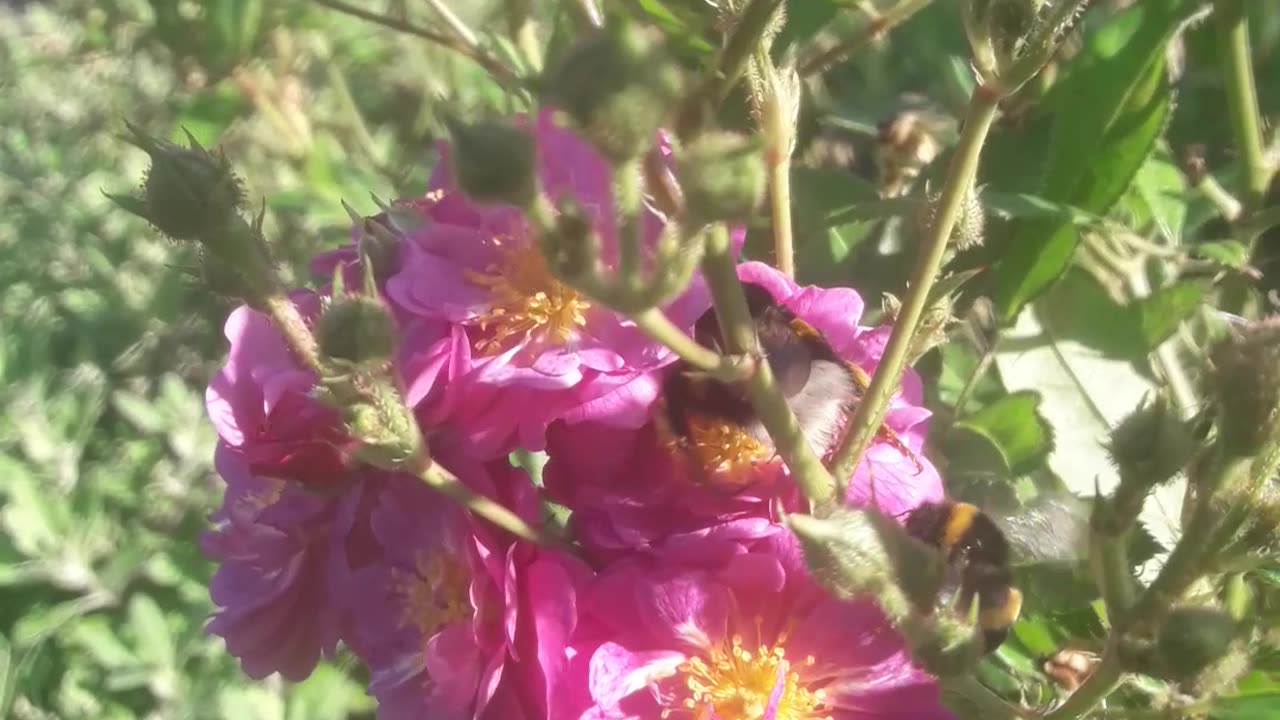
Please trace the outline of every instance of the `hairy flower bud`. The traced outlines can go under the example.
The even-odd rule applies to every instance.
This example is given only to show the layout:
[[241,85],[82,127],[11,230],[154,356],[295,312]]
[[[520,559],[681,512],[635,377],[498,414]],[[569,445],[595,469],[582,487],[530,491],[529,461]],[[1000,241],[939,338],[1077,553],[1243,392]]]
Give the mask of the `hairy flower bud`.
[[1149,489],[1174,477],[1185,466],[1198,446],[1191,425],[1180,418],[1176,410],[1165,396],[1161,395],[1152,402],[1140,406],[1127,416],[1111,431],[1108,447],[1112,460],[1119,470],[1122,481],[1141,483]]
[[1212,370],[1210,382],[1219,407],[1219,434],[1224,451],[1236,456],[1249,456],[1258,453],[1268,441],[1274,440],[1280,407],[1280,319],[1270,319],[1233,328],[1225,339],[1211,351]]
[[133,124],[127,124],[130,135],[126,139],[148,153],[152,161],[143,184],[142,207],[144,216],[163,233],[176,240],[201,240],[220,234],[238,215],[237,211],[243,200],[242,185],[221,152],[208,152],[188,132],[189,148],[148,136]]
[[685,204],[694,222],[699,223],[748,219],[764,194],[767,181],[767,174],[759,143],[731,133],[707,133],[677,155],[677,175],[685,194]]
[[536,197],[538,190],[536,171],[536,150],[533,138],[529,133],[510,126],[494,123],[465,124],[455,119],[451,119],[447,122],[452,139],[452,168],[455,180],[461,191],[479,203],[527,207]]
[[681,90],[682,76],[660,46],[658,38],[635,25],[619,18],[604,29],[578,43],[550,73],[546,80],[550,101],[569,115],[586,138],[610,161],[617,164],[641,155],[652,146],[656,132],[663,124]]
[[1178,680],[1188,679],[1199,673],[1226,653],[1239,633],[1236,621],[1228,614],[1218,609],[1202,607],[1183,607],[1173,610],[1159,632],[1157,646],[1163,668],[1170,678]]
[[[971,187],[966,193],[959,214],[949,236],[949,243],[958,251],[965,251],[982,245],[985,238],[985,211],[977,190]],[[923,238],[929,234],[936,219],[939,194],[929,193],[915,215],[918,234]]]
[[875,512],[840,509],[822,518],[803,515],[788,515],[787,524],[800,541],[806,563],[816,579],[837,596],[848,597],[869,593],[878,599],[883,611],[897,622],[901,622],[917,608],[931,606],[942,579],[942,568],[939,555],[906,534],[901,526]]
[[962,15],[979,70],[985,75],[993,73],[998,74],[1019,58],[1029,42],[1042,28],[1041,9],[1045,4],[1045,0],[968,0],[962,4]]
[[317,323],[317,340],[321,353],[326,357],[356,364],[380,364],[389,360],[394,352],[397,332],[394,322],[385,305],[378,298],[365,295],[352,295],[333,299]]

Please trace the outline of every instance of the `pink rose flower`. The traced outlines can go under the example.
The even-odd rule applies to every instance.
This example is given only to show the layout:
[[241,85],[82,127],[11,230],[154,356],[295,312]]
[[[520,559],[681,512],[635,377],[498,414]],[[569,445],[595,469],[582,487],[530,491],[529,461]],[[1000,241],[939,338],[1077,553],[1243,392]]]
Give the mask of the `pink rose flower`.
[[[341,584],[343,605],[350,621],[346,641],[370,668],[370,694],[379,699],[378,717],[385,720],[431,717],[443,720],[481,718],[547,718],[553,703],[550,692],[566,662],[565,645],[576,624],[576,591],[591,575],[583,564],[556,551],[516,542],[433,492],[410,476],[384,474],[381,487],[366,513],[353,517],[346,535],[371,539],[374,548],[360,557],[349,555],[348,575]],[[476,489],[485,492],[534,521],[537,516],[536,494],[527,477],[504,460],[486,464],[456,456],[446,465]]]
[[207,628],[210,633],[224,638],[229,652],[240,660],[246,674],[258,680],[278,671],[287,680],[300,681],[310,674],[321,657],[332,655],[338,641],[341,611],[330,590],[330,571],[334,560],[333,527],[343,501],[342,497],[322,498],[286,481],[252,475],[243,455],[221,441],[215,457],[217,469],[228,485],[223,505],[213,517],[214,527],[201,535],[202,551],[220,564],[210,582],[210,597],[217,608]]
[[[415,209],[422,221],[404,232],[399,270],[386,281],[386,292],[401,317],[448,323],[454,330],[434,347],[418,346],[416,354],[428,359],[444,352],[450,359],[449,387],[406,370],[405,379],[425,425],[447,424],[460,430],[474,455],[493,458],[518,446],[541,450],[546,425],[559,418],[570,422],[594,421],[625,427],[641,426],[658,389],[652,372],[671,361],[671,352],[650,340],[630,322],[559,282],[549,271],[519,210],[509,207],[477,206],[452,187],[446,146],[444,159],[434,171],[426,198],[401,203],[400,209]],[[604,243],[606,261],[614,253],[617,231],[609,168],[585,141],[555,125],[551,111],[528,121],[538,146],[538,172],[542,187],[552,200],[571,195],[580,203]],[[704,286],[699,279],[666,310],[677,326],[688,327],[708,301]],[[664,224],[657,212],[647,208],[642,217],[643,241],[652,246]]]
[[837,601],[813,582],[802,564],[795,540],[782,532],[730,546],[711,537],[685,548],[682,557],[643,553],[611,563],[582,597],[580,626],[572,642],[573,661],[559,688],[564,713],[556,718],[581,720],[736,719],[799,720],[885,718],[944,720],[953,717],[939,705],[937,687],[929,676],[913,667],[900,638],[873,603]]
[[[579,541],[596,557],[607,558],[626,550],[657,545],[673,535],[746,518],[772,519],[777,505],[794,512],[802,507],[800,494],[784,465],[776,461],[759,463],[754,456],[737,463],[744,471],[707,473],[694,466],[653,421],[641,429],[610,427],[597,423],[551,425],[546,443],[550,457],[543,476],[549,498],[574,510],[573,527]],[[852,476],[846,500],[854,505],[869,505],[873,494],[879,509],[896,516],[925,501],[943,498],[941,478],[922,452],[929,411],[920,406],[922,391],[918,375],[909,370],[902,391],[892,399],[885,422],[921,463],[881,439],[874,441]],[[863,302],[852,289],[801,288],[769,266],[752,262],[739,265],[740,279],[763,286],[781,303],[820,331],[841,357],[873,373],[882,351],[884,330],[859,327]]]
[[[283,339],[266,315],[242,305],[230,314],[224,330],[231,345],[226,365],[210,382],[206,392],[207,411],[227,451],[241,456],[251,474],[299,482],[313,487],[332,488],[346,481],[350,476],[345,449],[347,441],[337,412],[309,397],[315,381],[314,375],[297,364]],[[308,320],[319,314],[319,296],[306,290],[293,293],[294,303]]]

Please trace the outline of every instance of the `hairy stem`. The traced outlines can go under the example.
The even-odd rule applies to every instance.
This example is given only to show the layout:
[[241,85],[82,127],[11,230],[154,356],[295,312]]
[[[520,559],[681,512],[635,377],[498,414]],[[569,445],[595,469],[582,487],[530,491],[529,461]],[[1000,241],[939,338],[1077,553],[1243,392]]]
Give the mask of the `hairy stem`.
[[[774,377],[768,362],[755,362],[754,372],[747,381],[747,390],[753,404],[776,447],[805,496],[816,507],[828,507],[836,500],[836,483],[813,451]],[[728,350],[735,355],[757,356],[759,352],[753,323],[731,251],[727,229],[721,224],[710,233],[702,263],[703,272],[712,294],[716,313]]]
[[902,0],[884,12],[873,17],[856,34],[802,62],[799,69],[801,76],[806,77],[821,73],[844,59],[862,47],[882,37],[893,28],[901,24],[930,4],[933,0]]
[[[1244,183],[1239,196],[1247,213],[1262,207],[1272,171],[1267,164],[1263,148],[1263,138],[1255,79],[1252,65],[1245,0],[1215,0],[1214,12],[1227,96],[1228,111],[1239,154],[1244,166]],[[1256,236],[1245,238],[1251,244]]]
[[512,69],[478,46],[472,46],[459,37],[420,27],[405,20],[385,16],[339,0],[312,0],[318,5],[374,23],[393,30],[418,37],[457,53],[472,60],[482,67],[501,84],[510,88],[519,86],[521,82]]
[[710,75],[693,90],[685,99],[677,119],[677,135],[685,140],[697,135],[709,118],[722,103],[745,72],[782,0],[749,0],[749,4],[741,11],[734,25]]
[[282,293],[275,293],[265,298],[265,307],[275,326],[282,335],[297,361],[305,367],[318,375],[322,375],[322,364],[317,343],[305,320],[288,296]]
[[953,155],[939,199],[935,219],[921,246],[921,252],[887,346],[865,395],[849,423],[850,428],[836,453],[832,472],[842,485],[851,477],[862,455],[879,428],[891,397],[901,380],[915,330],[928,304],[931,291],[946,253],[951,233],[960,215],[965,197],[973,183],[978,167],[981,150],[998,110],[1000,95],[987,85],[978,85],[973,93],[960,138]]
[[1158,627],[1172,607],[1204,572],[1205,561],[1216,551],[1206,539],[1213,537],[1220,517],[1211,500],[1218,489],[1236,483],[1241,476],[1247,477],[1251,474],[1253,457],[1222,458],[1207,480],[1198,484],[1195,508],[1179,540],[1154,581],[1146,589],[1119,624],[1122,630]]

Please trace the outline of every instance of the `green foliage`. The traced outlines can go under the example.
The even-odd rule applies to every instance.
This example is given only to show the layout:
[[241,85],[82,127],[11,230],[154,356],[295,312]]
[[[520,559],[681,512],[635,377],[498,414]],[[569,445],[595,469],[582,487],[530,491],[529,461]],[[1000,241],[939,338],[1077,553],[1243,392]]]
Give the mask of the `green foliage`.
[[[119,191],[117,178],[141,175],[146,159],[118,139],[125,119],[178,141],[220,146],[244,177],[248,205],[266,202],[267,229],[287,283],[305,284],[309,256],[350,237],[344,199],[359,211],[372,206],[368,193],[388,198],[421,193],[446,113],[471,121],[527,110],[524,98],[510,98],[473,63],[412,36],[357,21],[301,0],[53,0],[0,4],[0,207],[0,451],[0,718],[237,718],[337,720],[373,714],[356,671],[339,662],[324,665],[302,685],[248,682],[218,640],[205,635],[210,567],[195,542],[221,492],[210,467],[213,432],[204,416],[202,388],[224,353],[220,329],[228,309],[189,280],[208,265],[112,206],[101,190]],[[1208,175],[1234,193],[1243,160],[1224,103],[1221,50],[1211,27],[1184,23],[1207,4],[1193,0],[1098,1],[1043,75],[1004,104],[981,157],[978,196],[987,212],[985,245],[952,256],[942,289],[958,297],[949,341],[919,363],[933,417],[928,450],[955,496],[1012,514],[1053,493],[1112,493],[1119,477],[1104,444],[1112,429],[1152,392],[1166,393],[1184,419],[1212,403],[1202,389],[1213,307],[1248,307],[1223,298],[1259,276],[1274,288],[1274,232],[1253,248],[1183,171],[1187,145],[1202,144]],[[938,1],[807,86],[791,188],[799,281],[856,287],[868,302],[867,325],[882,292],[901,297],[922,237],[915,217],[943,184],[959,117],[975,84],[957,2]],[[1045,708],[1064,695],[1043,672],[1043,658],[1065,647],[1101,648],[1112,623],[1085,565],[1043,562],[1016,568],[1027,605],[1008,642],[979,666],[977,678],[1005,699]],[[682,73],[710,68],[724,39],[715,6],[698,0],[605,0],[610,23],[624,15],[659,29]],[[793,0],[775,47],[778,62],[863,35],[872,21],[846,0]],[[1280,641],[1273,630],[1250,646],[1255,671],[1196,706],[1215,720],[1271,719],[1280,700]],[[1124,540],[1128,564],[1145,583],[1181,534],[1185,483],[1176,477],[1153,494]],[[1280,99],[1269,79],[1280,76],[1280,5],[1249,5],[1262,115],[1275,119]],[[538,16],[548,69],[570,57],[577,35],[566,3],[547,3]],[[1280,570],[1266,565],[1246,574],[1260,629],[1280,626]],[[1161,705],[1179,688],[1152,678],[1134,678],[1107,703],[1110,710]],[[765,202],[749,221],[748,255],[767,257],[773,230]],[[488,32],[490,2],[446,3]],[[748,129],[745,101],[726,102],[717,124]],[[904,141],[890,140],[879,126],[908,112],[913,119]],[[423,20],[428,10],[390,0],[372,9]],[[544,459],[525,454],[512,460],[538,481]],[[509,57],[521,52],[494,28],[485,38]],[[545,508],[556,523],[564,508]]]

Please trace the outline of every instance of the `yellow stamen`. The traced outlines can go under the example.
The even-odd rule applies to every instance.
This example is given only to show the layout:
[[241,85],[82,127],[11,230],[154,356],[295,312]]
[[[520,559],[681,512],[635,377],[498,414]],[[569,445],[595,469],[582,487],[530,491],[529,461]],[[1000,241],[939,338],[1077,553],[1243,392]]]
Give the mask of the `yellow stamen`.
[[[825,705],[823,689],[809,690],[802,684],[800,673],[793,669],[783,647],[760,645],[754,653],[743,647],[744,639],[736,635],[730,642],[710,650],[704,658],[694,657],[681,664],[677,669],[684,677],[689,696],[682,701],[682,709],[698,720],[713,717],[724,720],[831,720],[829,715],[819,714]],[[802,666],[811,666],[814,662],[811,657],[802,660]]]
[[476,349],[483,354],[496,354],[532,335],[536,335],[535,340],[558,346],[572,339],[577,329],[585,325],[585,312],[590,306],[587,300],[575,291],[561,284],[550,272],[541,251],[531,243],[500,246],[501,260],[489,266],[484,271],[464,270],[464,277],[471,283],[488,288],[491,293],[490,309],[475,320],[481,330],[490,332],[489,336],[477,342]]
[[750,479],[741,473],[774,456],[770,449],[740,426],[716,418],[694,415],[687,419],[688,437],[673,439],[673,443],[688,452],[696,464],[707,473],[723,474],[730,479],[741,480]]
[[469,573],[463,562],[445,553],[422,553],[418,555],[415,571],[395,570],[393,591],[401,603],[401,626],[414,626],[424,637],[429,637],[445,626],[471,617],[473,613],[469,594],[470,580]]

